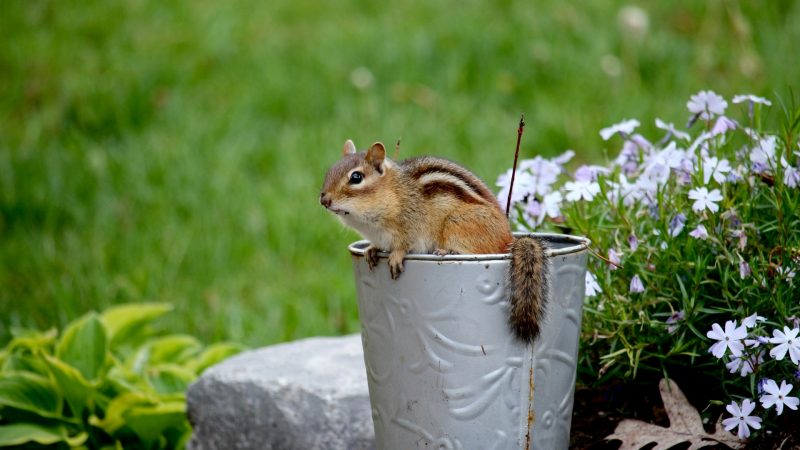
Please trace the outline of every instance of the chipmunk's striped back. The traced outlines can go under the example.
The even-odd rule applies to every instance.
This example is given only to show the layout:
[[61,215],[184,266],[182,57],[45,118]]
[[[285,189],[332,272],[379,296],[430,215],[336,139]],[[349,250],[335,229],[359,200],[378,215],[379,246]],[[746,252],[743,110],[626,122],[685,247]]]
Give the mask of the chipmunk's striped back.
[[438,195],[451,195],[465,202],[489,204],[499,209],[499,205],[495,197],[482,180],[469,171],[455,163],[446,159],[427,156],[407,159],[400,164],[402,168],[409,178],[419,183],[422,193],[427,197]]

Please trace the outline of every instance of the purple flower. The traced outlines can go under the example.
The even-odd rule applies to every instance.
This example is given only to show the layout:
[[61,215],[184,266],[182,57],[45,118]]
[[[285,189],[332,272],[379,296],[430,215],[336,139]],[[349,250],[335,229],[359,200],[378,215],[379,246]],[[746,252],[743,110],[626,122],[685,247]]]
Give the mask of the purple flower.
[[742,324],[743,325],[747,328],[752,328],[756,326],[758,322],[761,322],[766,321],[766,317],[760,316],[756,313],[753,314],[743,319]]
[[639,276],[635,274],[630,283],[629,293],[640,293],[645,291],[645,289],[641,280]]
[[785,406],[793,410],[797,410],[800,403],[800,398],[788,395],[791,391],[794,385],[788,384],[782,379],[780,388],[774,380],[768,379],[763,387],[765,394],[760,399],[762,406],[766,409],[768,409],[775,405],[778,416],[781,415]]
[[606,128],[601,129],[600,134],[603,140],[607,141],[615,134],[619,133],[626,139],[640,124],[639,120],[633,119],[629,119],[618,123]]
[[724,332],[720,325],[716,323],[712,324],[712,329],[706,333],[708,338],[718,341],[711,346],[709,350],[715,357],[721,358],[725,355],[726,350],[730,349],[732,355],[736,357],[741,357],[744,346],[741,341],[747,336],[746,326],[737,326],[737,321],[726,321]]
[[738,427],[737,431],[737,435],[740,440],[747,439],[750,435],[750,431],[749,427],[756,429],[760,429],[762,419],[756,416],[750,415],[755,408],[756,404],[749,399],[744,399],[740,407],[735,401],[726,406],[726,410],[733,416],[725,419],[721,422],[726,431],[730,431],[734,428]]
[[775,136],[766,136],[766,137],[759,139],[756,146],[752,148],[749,157],[750,160],[753,164],[753,170],[758,173],[764,172],[769,168],[775,167],[776,159],[776,151],[777,141]]
[[682,310],[673,312],[666,320],[665,323],[668,325],[667,330],[670,335],[677,331],[678,326],[678,322],[679,322],[685,319],[685,312]]
[[792,166],[786,166],[784,173],[784,184],[789,187],[794,188],[798,187],[800,184],[800,171]]
[[602,166],[594,165],[581,165],[576,171],[574,175],[575,180],[578,181],[590,182],[597,181],[598,174],[603,173],[605,174],[610,173],[610,169]]
[[669,227],[669,233],[671,237],[677,237],[681,232],[685,226],[686,218],[685,214],[679,213],[673,217],[670,222]]
[[703,187],[691,189],[688,195],[690,199],[695,200],[693,204],[692,209],[697,212],[702,212],[705,208],[712,212],[716,212],[720,209],[717,203],[723,199],[719,189],[714,189],[709,192],[707,188]]
[[725,133],[730,130],[734,130],[737,128],[738,124],[734,121],[730,119],[725,116],[720,116],[715,123],[711,131],[712,136],[717,136]]
[[595,275],[588,271],[587,270],[585,278],[585,295],[589,297],[593,297],[602,292],[602,290]]
[[771,107],[771,102],[763,97],[759,97],[754,95],[747,94],[745,95],[738,95],[734,96],[732,101],[734,104],[738,104],[747,101],[751,103],[758,103],[766,105]]
[[608,258],[611,263],[610,268],[612,270],[617,270],[618,266],[620,265],[621,259],[620,260],[621,253],[618,252],[614,249],[612,248],[608,250]]
[[722,115],[727,107],[727,102],[719,95],[712,91],[701,91],[694,95],[693,95],[687,103],[687,109],[693,114],[699,115],[700,119],[709,120],[715,115]]
[[788,350],[788,352],[793,363],[797,365],[800,364],[800,339],[798,339],[798,333],[800,333],[800,329],[797,328],[791,329],[789,327],[783,326],[783,333],[779,330],[773,330],[773,338],[770,338],[770,343],[777,344],[770,352],[770,356],[777,360],[783,360]]
[[564,188],[566,189],[567,193],[565,197],[567,201],[577,201],[583,199],[589,201],[593,200],[596,195],[600,193],[600,185],[596,182],[574,181],[576,182],[569,182],[565,183]]
[[720,184],[726,181],[727,175],[732,170],[729,162],[725,159],[719,159],[715,157],[704,157],[702,163],[704,183],[707,185],[712,177]]
[[632,251],[636,251],[638,247],[638,239],[635,234],[631,234],[628,238],[628,242],[630,247]]
[[686,141],[690,140],[690,135],[682,131],[677,130],[673,124],[664,122],[660,119],[656,118],[655,123],[657,128],[667,131],[667,135],[666,140],[670,136],[674,136],[678,138]]
[[696,239],[707,240],[709,236],[707,231],[703,224],[699,224],[693,231],[688,234]]
[[752,271],[749,265],[746,261],[742,260],[741,260],[739,264],[739,271],[741,279],[745,279],[749,277],[751,275]]

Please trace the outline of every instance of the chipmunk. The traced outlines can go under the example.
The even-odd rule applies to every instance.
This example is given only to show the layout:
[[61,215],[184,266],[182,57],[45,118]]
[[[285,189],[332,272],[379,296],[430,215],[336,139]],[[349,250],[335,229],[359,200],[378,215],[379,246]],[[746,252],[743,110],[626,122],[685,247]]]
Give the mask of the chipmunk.
[[344,224],[354,229],[371,243],[365,254],[369,268],[373,269],[378,264],[378,251],[389,252],[388,263],[392,279],[397,279],[403,271],[403,260],[408,253],[461,254],[512,253],[509,280],[510,296],[510,326],[517,337],[526,342],[532,342],[538,336],[547,301],[549,271],[543,242],[531,237],[514,238],[507,219],[494,196],[484,182],[464,167],[445,159],[427,156],[411,158],[398,163],[387,158],[385,146],[378,141],[366,151],[358,153],[352,141],[346,140],[342,158],[328,170],[320,195],[320,204],[339,217]]

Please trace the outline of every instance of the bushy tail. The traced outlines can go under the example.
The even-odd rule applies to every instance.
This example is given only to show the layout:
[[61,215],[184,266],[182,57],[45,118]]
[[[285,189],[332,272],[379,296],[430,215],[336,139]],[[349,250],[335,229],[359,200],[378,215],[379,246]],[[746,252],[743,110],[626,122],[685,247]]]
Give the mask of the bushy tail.
[[511,296],[510,326],[515,335],[522,341],[531,343],[538,337],[546,309],[549,293],[549,263],[545,255],[545,245],[538,239],[530,237],[521,237],[515,239],[511,246],[510,288]]

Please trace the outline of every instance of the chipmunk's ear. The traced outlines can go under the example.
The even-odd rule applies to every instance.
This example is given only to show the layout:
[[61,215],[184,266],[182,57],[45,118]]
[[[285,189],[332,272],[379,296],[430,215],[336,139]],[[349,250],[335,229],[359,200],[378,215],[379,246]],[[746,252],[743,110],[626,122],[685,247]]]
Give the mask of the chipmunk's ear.
[[385,160],[386,152],[384,145],[380,142],[376,142],[371,146],[367,152],[365,160],[374,167],[381,175],[384,171],[385,166],[384,164]]
[[344,144],[343,150],[343,154],[342,155],[344,156],[357,153],[356,152],[356,148],[353,142],[353,141],[348,139]]

